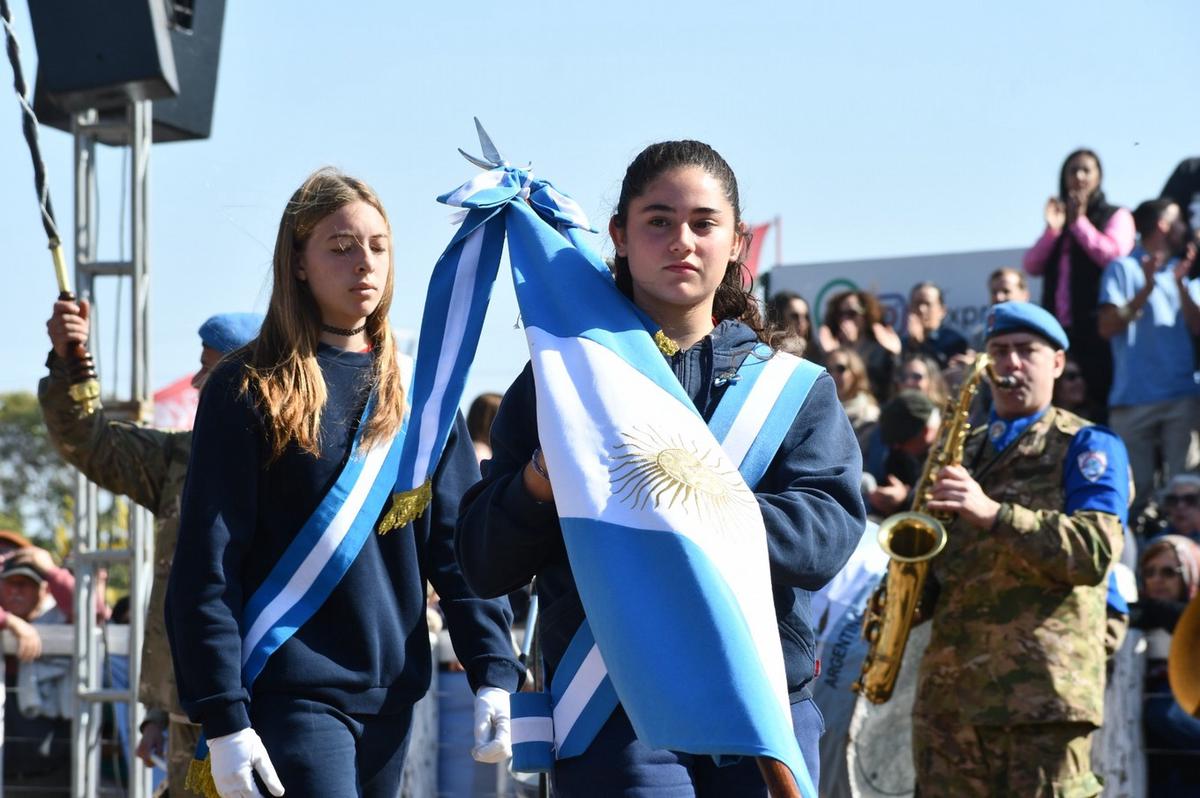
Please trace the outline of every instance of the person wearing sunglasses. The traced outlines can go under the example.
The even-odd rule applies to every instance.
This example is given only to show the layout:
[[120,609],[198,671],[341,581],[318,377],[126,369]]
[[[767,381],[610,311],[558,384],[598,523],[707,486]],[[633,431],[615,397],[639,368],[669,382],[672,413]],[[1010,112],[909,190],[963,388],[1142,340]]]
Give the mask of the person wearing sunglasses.
[[1159,535],[1155,535],[1150,542],[1156,541],[1163,535],[1170,534],[1186,538],[1200,546],[1200,476],[1191,472],[1173,476],[1163,494],[1160,504],[1168,526]]
[[1062,373],[1055,383],[1052,403],[1057,407],[1093,421],[1099,418],[1099,410],[1088,396],[1087,385],[1082,368],[1077,358],[1072,353],[1067,353],[1066,364]]
[[948,386],[937,361],[929,355],[918,352],[909,352],[903,358],[896,375],[896,391],[915,390],[927,396],[936,407],[940,408],[944,406],[949,396]]
[[[1131,624],[1143,632],[1147,650],[1143,700],[1143,723],[1146,739],[1149,798],[1198,794],[1200,787],[1200,769],[1195,766],[1200,751],[1200,721],[1192,717],[1178,705],[1171,692],[1167,676],[1167,662],[1175,626],[1188,603],[1196,594],[1200,579],[1200,546],[1187,537],[1167,533],[1150,542],[1141,556],[1141,593],[1138,602],[1131,607]],[[1190,502],[1180,500],[1173,503],[1176,507],[1191,503],[1193,514],[1200,495],[1200,485],[1193,483],[1187,491],[1173,487],[1166,498],[1187,496]]]
[[895,331],[883,322],[882,311],[875,296],[868,291],[855,290],[836,293],[826,303],[825,314],[818,332],[821,347],[826,353],[838,348],[854,349],[865,363],[873,394],[881,403],[891,396],[893,376],[902,347],[901,340]]
[[857,435],[861,434],[865,428],[879,420],[880,406],[871,391],[865,365],[855,350],[838,348],[827,354],[826,367],[833,378],[837,387],[838,398]]

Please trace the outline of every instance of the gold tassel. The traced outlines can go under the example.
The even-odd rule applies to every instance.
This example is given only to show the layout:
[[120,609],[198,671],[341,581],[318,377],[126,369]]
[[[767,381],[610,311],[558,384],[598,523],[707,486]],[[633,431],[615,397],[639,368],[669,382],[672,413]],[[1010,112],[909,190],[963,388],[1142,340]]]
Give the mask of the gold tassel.
[[660,329],[654,335],[654,341],[662,353],[668,356],[673,356],[679,352],[679,347],[677,343],[669,337]]
[[382,535],[394,529],[403,527],[421,515],[431,502],[432,497],[431,480],[426,480],[421,486],[401,493],[393,494],[391,507],[380,523],[377,532]]
[[191,759],[185,781],[185,787],[192,792],[205,798],[220,798],[213,779],[210,764],[210,760],[207,756],[204,760]]

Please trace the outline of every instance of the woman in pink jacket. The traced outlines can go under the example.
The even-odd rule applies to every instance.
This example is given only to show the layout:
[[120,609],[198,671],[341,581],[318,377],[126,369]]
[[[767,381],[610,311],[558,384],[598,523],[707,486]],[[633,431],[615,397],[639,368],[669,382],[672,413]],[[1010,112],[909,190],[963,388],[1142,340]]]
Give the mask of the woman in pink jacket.
[[1060,172],[1058,195],[1047,200],[1044,213],[1046,226],[1040,238],[1024,256],[1023,265],[1026,272],[1043,278],[1041,304],[1055,315],[1069,335],[1072,353],[1078,357],[1089,392],[1089,399],[1098,407],[1106,409],[1112,374],[1111,350],[1107,342],[1098,335],[1096,319],[1100,279],[1104,269],[1112,260],[1127,255],[1134,245],[1135,233],[1132,216],[1128,210],[1108,203],[1101,188],[1102,168],[1096,152],[1080,148],[1068,156]]

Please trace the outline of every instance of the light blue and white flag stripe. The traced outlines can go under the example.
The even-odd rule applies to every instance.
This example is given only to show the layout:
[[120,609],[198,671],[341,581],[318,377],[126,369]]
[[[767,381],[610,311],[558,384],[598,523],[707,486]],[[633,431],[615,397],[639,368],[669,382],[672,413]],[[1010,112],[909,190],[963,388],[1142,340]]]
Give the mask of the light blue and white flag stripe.
[[[585,222],[548,184],[533,181],[525,171],[506,166],[491,171],[505,173],[447,195],[471,212],[436,270],[430,297],[450,297],[454,272],[465,270],[476,283],[495,271],[500,248],[479,247],[479,263],[463,263],[460,242],[482,224],[491,227],[503,219],[517,294],[529,341],[539,397],[539,431],[574,572],[589,622],[616,691],[640,738],[648,745],[700,754],[769,756],[790,766],[805,796],[816,794],[799,753],[791,725],[782,655],[775,619],[762,517],[752,493],[713,437],[658,350],[647,318],[620,294],[593,251],[573,244]],[[475,351],[482,310],[473,303],[461,332],[451,332],[441,320],[453,317],[447,305],[435,303],[425,309],[435,333],[427,339],[424,326],[418,354],[418,376],[449,370],[450,377],[413,391],[413,424],[401,471],[418,462],[407,454],[423,434],[430,403],[443,413],[459,404],[468,358]],[[429,457],[435,462],[443,441],[436,438]],[[651,650],[673,652],[670,658],[646,657]],[[653,470],[663,461],[674,463],[674,470]],[[454,333],[461,337],[451,350],[445,343]],[[459,294],[487,297],[487,289]]]
[[[641,361],[636,368],[625,358],[631,342],[621,341],[623,352],[597,342],[592,331],[542,327],[548,321],[524,310],[539,399],[539,439],[554,481],[557,506],[576,584],[591,628],[620,701],[641,741],[653,747],[717,756],[770,756],[790,766],[802,788],[808,779],[792,730],[780,640],[775,618],[762,516],[755,499],[688,400],[662,388],[666,382],[679,386],[650,337],[642,333]],[[514,270],[523,269],[515,244],[510,249]],[[522,308],[538,307],[540,300],[529,296]],[[524,286],[540,286],[539,278],[530,278]],[[671,652],[669,657],[648,656],[648,652]],[[510,211],[510,225],[523,213]]]
[[[744,360],[734,381],[729,385],[707,426],[740,472],[748,486],[756,487],[783,441],[812,386],[824,369],[787,353],[775,353],[761,343]],[[550,703],[530,701],[528,708],[530,722],[518,724],[518,702],[514,701],[514,752],[520,743],[540,743],[553,747],[556,759],[568,758],[582,753],[619,702],[600,651],[585,618],[554,673]],[[530,746],[527,761],[534,770],[545,769],[551,762],[538,747]],[[549,722],[534,722],[542,718]]]
[[417,356],[422,366],[417,373],[412,389],[413,427],[401,456],[391,510],[380,526],[381,533],[404,525],[423,510],[430,498],[430,482],[453,425],[498,270],[505,234],[504,210],[512,200],[526,200],[565,235],[575,235],[578,227],[588,228],[581,206],[545,181],[535,181],[527,170],[499,168],[484,172],[453,191],[439,197],[440,202],[466,210],[462,223],[434,268],[424,310]]
[[481,176],[490,179],[472,181],[475,193],[462,196],[466,186],[441,198],[468,209],[468,213],[433,270],[421,325],[417,358],[421,366],[415,373],[411,395],[412,427],[401,455],[391,510],[380,525],[381,533],[403,526],[423,511],[431,497],[431,480],[452,428],[478,342],[504,244],[503,204],[492,204],[504,196],[510,200],[528,189],[511,184],[512,176],[494,170]]

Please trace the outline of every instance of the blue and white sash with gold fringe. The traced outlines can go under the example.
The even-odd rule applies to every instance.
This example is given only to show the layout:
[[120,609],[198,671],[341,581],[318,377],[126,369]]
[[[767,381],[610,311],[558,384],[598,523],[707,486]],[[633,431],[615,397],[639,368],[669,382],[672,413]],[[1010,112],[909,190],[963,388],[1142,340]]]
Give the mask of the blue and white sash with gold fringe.
[[[364,452],[360,448],[374,402],[374,394],[365,405],[347,460],[336,480],[266,578],[245,604],[240,622],[242,637],[241,665],[243,683],[249,690],[271,656],[320,608],[349,569],[372,532],[392,493],[408,422],[406,418],[398,433],[389,441],[380,442]],[[210,798],[218,798],[209,767],[207,741],[202,736],[187,775],[187,788]]]

